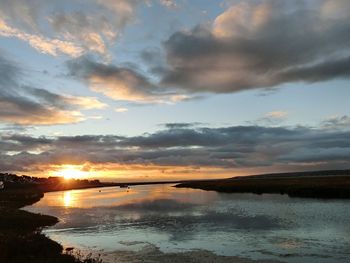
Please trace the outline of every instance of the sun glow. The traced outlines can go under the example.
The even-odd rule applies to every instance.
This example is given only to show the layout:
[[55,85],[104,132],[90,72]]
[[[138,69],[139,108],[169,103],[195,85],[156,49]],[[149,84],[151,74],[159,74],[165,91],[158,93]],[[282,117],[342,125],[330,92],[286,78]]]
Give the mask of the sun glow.
[[61,169],[55,172],[55,175],[63,177],[66,179],[80,179],[88,177],[88,172],[82,171],[80,166],[68,165],[61,168]]

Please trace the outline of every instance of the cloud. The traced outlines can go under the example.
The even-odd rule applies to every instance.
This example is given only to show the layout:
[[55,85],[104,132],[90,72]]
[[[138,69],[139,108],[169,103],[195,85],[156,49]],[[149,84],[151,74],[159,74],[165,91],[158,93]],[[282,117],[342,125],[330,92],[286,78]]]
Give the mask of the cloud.
[[160,48],[146,48],[140,52],[140,57],[143,61],[145,63],[149,66],[148,70],[150,74],[157,76],[162,76],[166,71],[166,67],[167,67],[165,59],[163,52]]
[[283,111],[273,111],[267,113],[262,117],[253,122],[250,122],[253,124],[265,126],[275,126],[279,125],[284,121],[287,119],[288,113],[289,112]]
[[58,108],[65,108],[70,106],[74,107],[78,106],[78,108],[87,110],[90,109],[102,109],[108,106],[104,103],[100,102],[97,98],[93,97],[83,97],[67,95],[60,95],[56,94],[44,89],[34,88],[26,86],[26,91],[30,94],[34,95],[38,100],[43,102],[47,102],[54,106]]
[[203,169],[224,169],[232,171],[239,169],[257,169],[268,168],[272,170],[280,168],[291,170],[320,169],[343,168],[349,167],[350,141],[350,130],[298,127],[294,128],[278,127],[246,126],[237,126],[214,128],[181,126],[176,128],[166,129],[146,135],[129,137],[113,135],[60,136],[54,137],[34,137],[29,135],[9,134],[2,134],[0,141],[0,168],[7,170],[29,171],[55,165],[68,164],[88,164],[92,167],[98,166],[108,170],[108,167],[137,167],[141,170],[155,168],[161,170],[170,168],[175,171],[197,167]]
[[177,6],[177,4],[175,0],[159,0],[160,4],[168,8],[176,8]]
[[197,122],[194,122],[190,123],[166,123],[161,125],[164,126],[169,129],[176,129],[181,128],[179,129],[188,128],[192,128],[194,127],[203,125],[203,123]]
[[128,109],[123,107],[119,107],[114,110],[119,113],[124,113],[128,111]]
[[273,111],[268,113],[267,112],[266,117],[277,118],[285,118],[288,114],[288,112],[284,111]]
[[101,93],[115,100],[131,101],[145,103],[173,103],[179,101],[188,99],[187,95],[178,94],[174,92],[166,91],[142,74],[131,68],[123,67],[96,62],[86,57],[81,57],[68,62],[69,75],[87,83],[93,91]]
[[[350,74],[350,37],[347,33],[350,29],[350,15],[344,11],[350,4],[341,0],[333,2],[322,1],[317,4],[306,1],[300,1],[295,5],[275,0],[262,0],[258,1],[243,1],[230,6],[211,23],[198,25],[192,29],[175,32],[164,43],[164,50],[156,48],[147,48],[140,53],[140,58],[148,63],[149,68],[147,74],[132,66],[110,65],[92,61],[91,57],[83,56],[70,62],[70,74],[87,83],[93,91],[102,93],[115,100],[131,101],[141,103],[173,103],[195,98],[194,93],[229,93],[258,88],[266,89],[289,82],[318,82],[338,78],[348,78]],[[267,117],[276,122],[277,118]],[[79,21],[87,20],[82,17]]]
[[69,64],[70,71],[72,75],[87,81],[93,91],[103,93],[103,94],[116,100],[131,100],[142,101],[146,99],[151,99],[158,90],[157,86],[153,85],[147,78],[133,70],[126,68],[120,67],[94,62],[90,60],[82,58],[81,59],[72,61]]
[[342,116],[335,116],[328,118],[321,122],[321,126],[324,128],[329,129],[350,129],[350,116],[344,115]]
[[350,31],[350,13],[343,10],[350,10],[350,1],[299,1],[295,4],[273,0],[264,1],[244,1],[234,4],[217,17],[211,24],[199,25],[191,30],[175,32],[164,44],[167,58],[168,68],[163,75],[161,85],[179,88],[191,93],[197,92],[230,93],[250,89],[273,87],[280,84],[299,81],[308,82],[315,82],[338,78],[348,78],[350,74],[349,68],[350,54],[350,35],[346,33]]
[[[0,35],[4,37],[14,37],[27,42],[34,48],[40,52],[55,56],[61,54],[77,57],[88,52],[93,52],[105,56],[109,55],[108,49],[116,40],[120,35],[125,27],[135,20],[135,14],[137,6],[143,1],[127,0],[120,0],[116,1],[104,0],[85,1],[83,5],[77,1],[52,1],[36,0],[32,1],[18,0],[5,0],[0,2]],[[65,4],[69,4],[73,8],[67,9],[61,8]]]
[[68,104],[74,105],[81,109],[87,109],[85,110],[94,109],[103,109],[109,106],[106,105],[108,104],[103,103],[96,98],[94,97],[83,97],[67,95],[63,95],[62,97],[61,95],[61,100],[65,101]]
[[0,101],[0,121],[7,123],[12,123],[24,125],[45,125],[62,124],[79,122],[84,120],[83,115],[78,111],[59,110],[53,107],[40,105],[34,102],[26,101],[20,99],[14,100],[16,99],[7,98],[6,100],[1,98]]
[[8,26],[5,21],[0,19],[0,36],[5,37],[14,37],[27,42],[35,49],[42,53],[51,55],[56,56],[62,53],[74,57],[80,56],[83,52],[83,49],[77,45],[73,43],[68,41],[64,41],[57,39],[53,39],[47,38],[41,35],[32,34],[26,33],[18,29]]
[[97,99],[93,97],[84,97],[65,95],[61,95],[53,93],[47,90],[33,87],[26,84],[25,77],[22,69],[13,62],[0,55],[0,121],[9,124],[32,125],[47,125],[73,123],[83,121],[85,118],[80,111],[82,109],[100,109],[107,106]]

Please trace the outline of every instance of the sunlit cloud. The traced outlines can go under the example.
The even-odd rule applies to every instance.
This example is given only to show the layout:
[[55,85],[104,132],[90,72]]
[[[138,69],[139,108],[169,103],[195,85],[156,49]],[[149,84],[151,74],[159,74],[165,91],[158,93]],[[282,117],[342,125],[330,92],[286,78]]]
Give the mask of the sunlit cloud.
[[289,112],[283,111],[273,111],[268,113],[267,112],[266,117],[277,118],[283,118],[287,117],[288,113]]
[[119,107],[114,110],[119,113],[124,113],[128,111],[128,109],[123,107]]
[[103,109],[107,107],[108,107],[108,105],[98,100],[97,98],[93,97],[82,97],[65,95],[64,97],[63,95],[63,99],[68,103],[79,106],[79,108],[84,109]]
[[57,6],[67,3],[74,4],[73,2],[80,4],[79,1],[35,1],[16,0],[10,1],[5,0],[0,3],[0,36],[5,37],[13,37],[26,42],[39,52],[55,56],[62,54],[74,57],[78,57],[84,53],[90,52],[99,54],[105,57],[109,57],[109,49],[115,42],[126,26],[135,20],[136,7],[144,2],[138,1],[120,0],[116,1],[103,0],[89,1],[80,6],[79,10],[58,9]]
[[30,113],[23,108],[21,106],[11,102],[0,102],[0,122],[20,124],[23,125],[54,125],[61,124],[76,123],[85,120],[84,116],[78,111],[71,111],[59,110],[53,107],[44,107],[33,109]]
[[287,120],[289,113],[286,111],[272,111],[265,114],[265,115],[259,118],[254,121],[251,121],[247,122],[247,123],[255,125],[267,126],[272,127],[276,127],[280,125],[286,120]]
[[133,69],[118,66],[111,64],[107,64],[96,62],[87,57],[80,57],[80,58],[72,60],[68,62],[69,75],[86,83],[92,91],[104,94],[106,96],[115,100],[128,101],[143,103],[159,103],[170,104],[190,99],[190,95],[183,94],[173,91],[163,89],[155,82]]
[[104,118],[103,116],[99,115],[95,115],[93,116],[88,116],[85,118],[95,120],[100,120]]
[[27,42],[30,45],[37,50],[42,53],[51,55],[56,56],[60,54],[65,54],[74,57],[78,57],[83,53],[83,49],[77,45],[71,42],[57,39],[53,39],[47,38],[41,35],[33,34],[26,33],[15,28],[8,26],[5,21],[0,19],[0,36],[5,37],[14,37]]

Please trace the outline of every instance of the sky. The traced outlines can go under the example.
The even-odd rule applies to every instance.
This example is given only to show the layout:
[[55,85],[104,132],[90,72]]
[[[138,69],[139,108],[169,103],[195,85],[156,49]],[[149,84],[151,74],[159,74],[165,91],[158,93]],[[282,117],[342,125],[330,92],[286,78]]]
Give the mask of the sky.
[[219,0],[51,0],[0,0],[0,171],[37,176],[61,176],[121,181],[198,179],[203,178],[219,178],[260,173],[350,168],[350,142],[350,1],[346,0]]

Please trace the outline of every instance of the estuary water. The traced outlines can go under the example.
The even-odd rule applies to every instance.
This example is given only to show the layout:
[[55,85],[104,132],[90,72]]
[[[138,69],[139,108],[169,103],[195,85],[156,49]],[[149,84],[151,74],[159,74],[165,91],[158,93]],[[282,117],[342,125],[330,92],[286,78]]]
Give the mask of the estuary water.
[[[183,257],[203,258],[212,262],[239,262],[270,261],[298,263],[303,262],[315,263],[350,262],[350,200],[326,200],[295,198],[281,195],[228,194],[191,189],[175,188],[170,185],[148,185],[146,186],[134,186],[129,189],[114,187],[67,191],[46,193],[44,197],[36,204],[26,207],[28,211],[56,216],[61,221],[54,226],[43,230],[46,235],[66,246],[72,246],[83,251],[96,251],[102,254],[106,262],[141,262],[145,256],[150,262],[176,262],[176,257],[183,262]],[[168,259],[170,254],[173,260]]]

